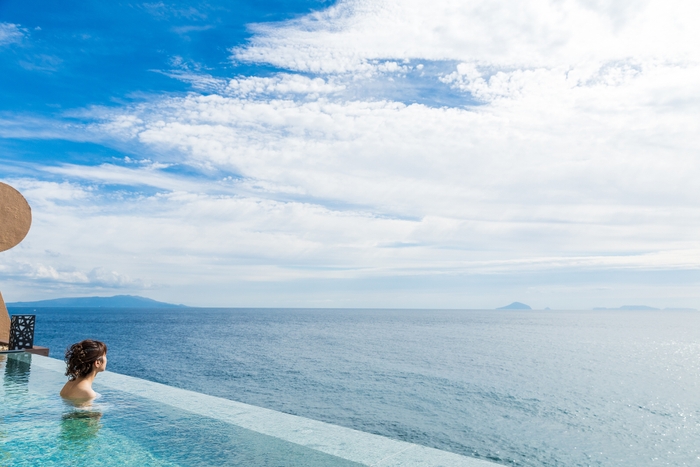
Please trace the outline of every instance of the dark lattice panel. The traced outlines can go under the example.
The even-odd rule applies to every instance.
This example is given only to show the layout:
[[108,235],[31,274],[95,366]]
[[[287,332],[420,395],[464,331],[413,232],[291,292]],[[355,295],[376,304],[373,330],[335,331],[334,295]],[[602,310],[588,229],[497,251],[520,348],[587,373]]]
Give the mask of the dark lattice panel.
[[35,326],[35,315],[13,315],[11,318],[11,324],[9,344],[9,350],[17,350],[31,348],[33,347],[33,343]]

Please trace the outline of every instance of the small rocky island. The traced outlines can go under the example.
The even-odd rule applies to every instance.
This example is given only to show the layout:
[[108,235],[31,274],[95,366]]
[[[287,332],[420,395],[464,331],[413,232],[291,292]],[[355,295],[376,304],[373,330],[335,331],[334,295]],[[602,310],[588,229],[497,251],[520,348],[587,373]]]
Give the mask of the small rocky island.
[[503,307],[497,308],[497,310],[529,310],[533,309],[528,305],[520,302],[515,302]]

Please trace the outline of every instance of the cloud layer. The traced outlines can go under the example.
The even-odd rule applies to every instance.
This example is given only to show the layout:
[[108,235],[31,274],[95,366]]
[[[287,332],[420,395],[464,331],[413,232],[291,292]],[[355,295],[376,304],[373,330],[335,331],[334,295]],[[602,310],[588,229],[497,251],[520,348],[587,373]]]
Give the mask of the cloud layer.
[[[82,111],[91,121],[80,137],[129,149],[148,161],[119,161],[97,165],[60,164],[40,169],[46,174],[71,181],[63,184],[16,179],[42,217],[25,252],[37,266],[27,273],[69,282],[91,281],[104,287],[156,287],[207,282],[216,285],[315,280],[390,281],[387,290],[413,287],[407,277],[524,277],[529,274],[550,274],[532,290],[550,290],[549,299],[564,304],[577,283],[549,287],[554,274],[594,274],[603,271],[697,271],[700,267],[698,180],[700,176],[700,61],[697,53],[699,8],[691,2],[530,1],[516,5],[499,1],[342,1],[330,8],[288,22],[256,25],[250,42],[232,49],[232,60],[280,68],[272,74],[218,78],[196,71],[168,71],[172,77],[193,83],[194,92],[185,96],[166,95],[138,104]],[[387,96],[408,88],[422,90],[425,103]],[[43,249],[72,253],[50,265],[41,257]],[[594,306],[587,284],[571,306]],[[449,91],[458,97],[450,104],[430,102],[431,96]],[[435,306],[484,306],[491,302],[466,303],[462,297]],[[700,297],[673,289],[684,301],[675,305],[693,306]],[[329,304],[350,304],[341,293],[328,296]],[[65,229],[67,218],[76,235]]]

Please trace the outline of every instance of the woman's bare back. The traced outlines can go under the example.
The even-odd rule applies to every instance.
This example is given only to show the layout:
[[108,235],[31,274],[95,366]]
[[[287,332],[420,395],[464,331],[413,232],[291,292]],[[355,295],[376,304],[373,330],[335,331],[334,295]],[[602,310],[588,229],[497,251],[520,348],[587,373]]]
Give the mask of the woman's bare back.
[[76,401],[86,401],[94,399],[98,394],[92,389],[92,381],[88,378],[84,378],[86,379],[67,381],[60,393],[60,396],[65,399]]

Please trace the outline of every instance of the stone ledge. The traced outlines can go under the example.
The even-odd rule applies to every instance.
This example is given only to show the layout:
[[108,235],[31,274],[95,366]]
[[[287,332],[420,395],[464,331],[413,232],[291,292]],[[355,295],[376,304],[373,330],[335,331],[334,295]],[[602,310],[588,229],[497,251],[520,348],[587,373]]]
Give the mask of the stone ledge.
[[[29,353],[49,357],[49,348],[40,346],[34,346],[28,349],[23,349],[24,351]],[[0,352],[7,351],[9,347],[9,342],[0,340]]]

